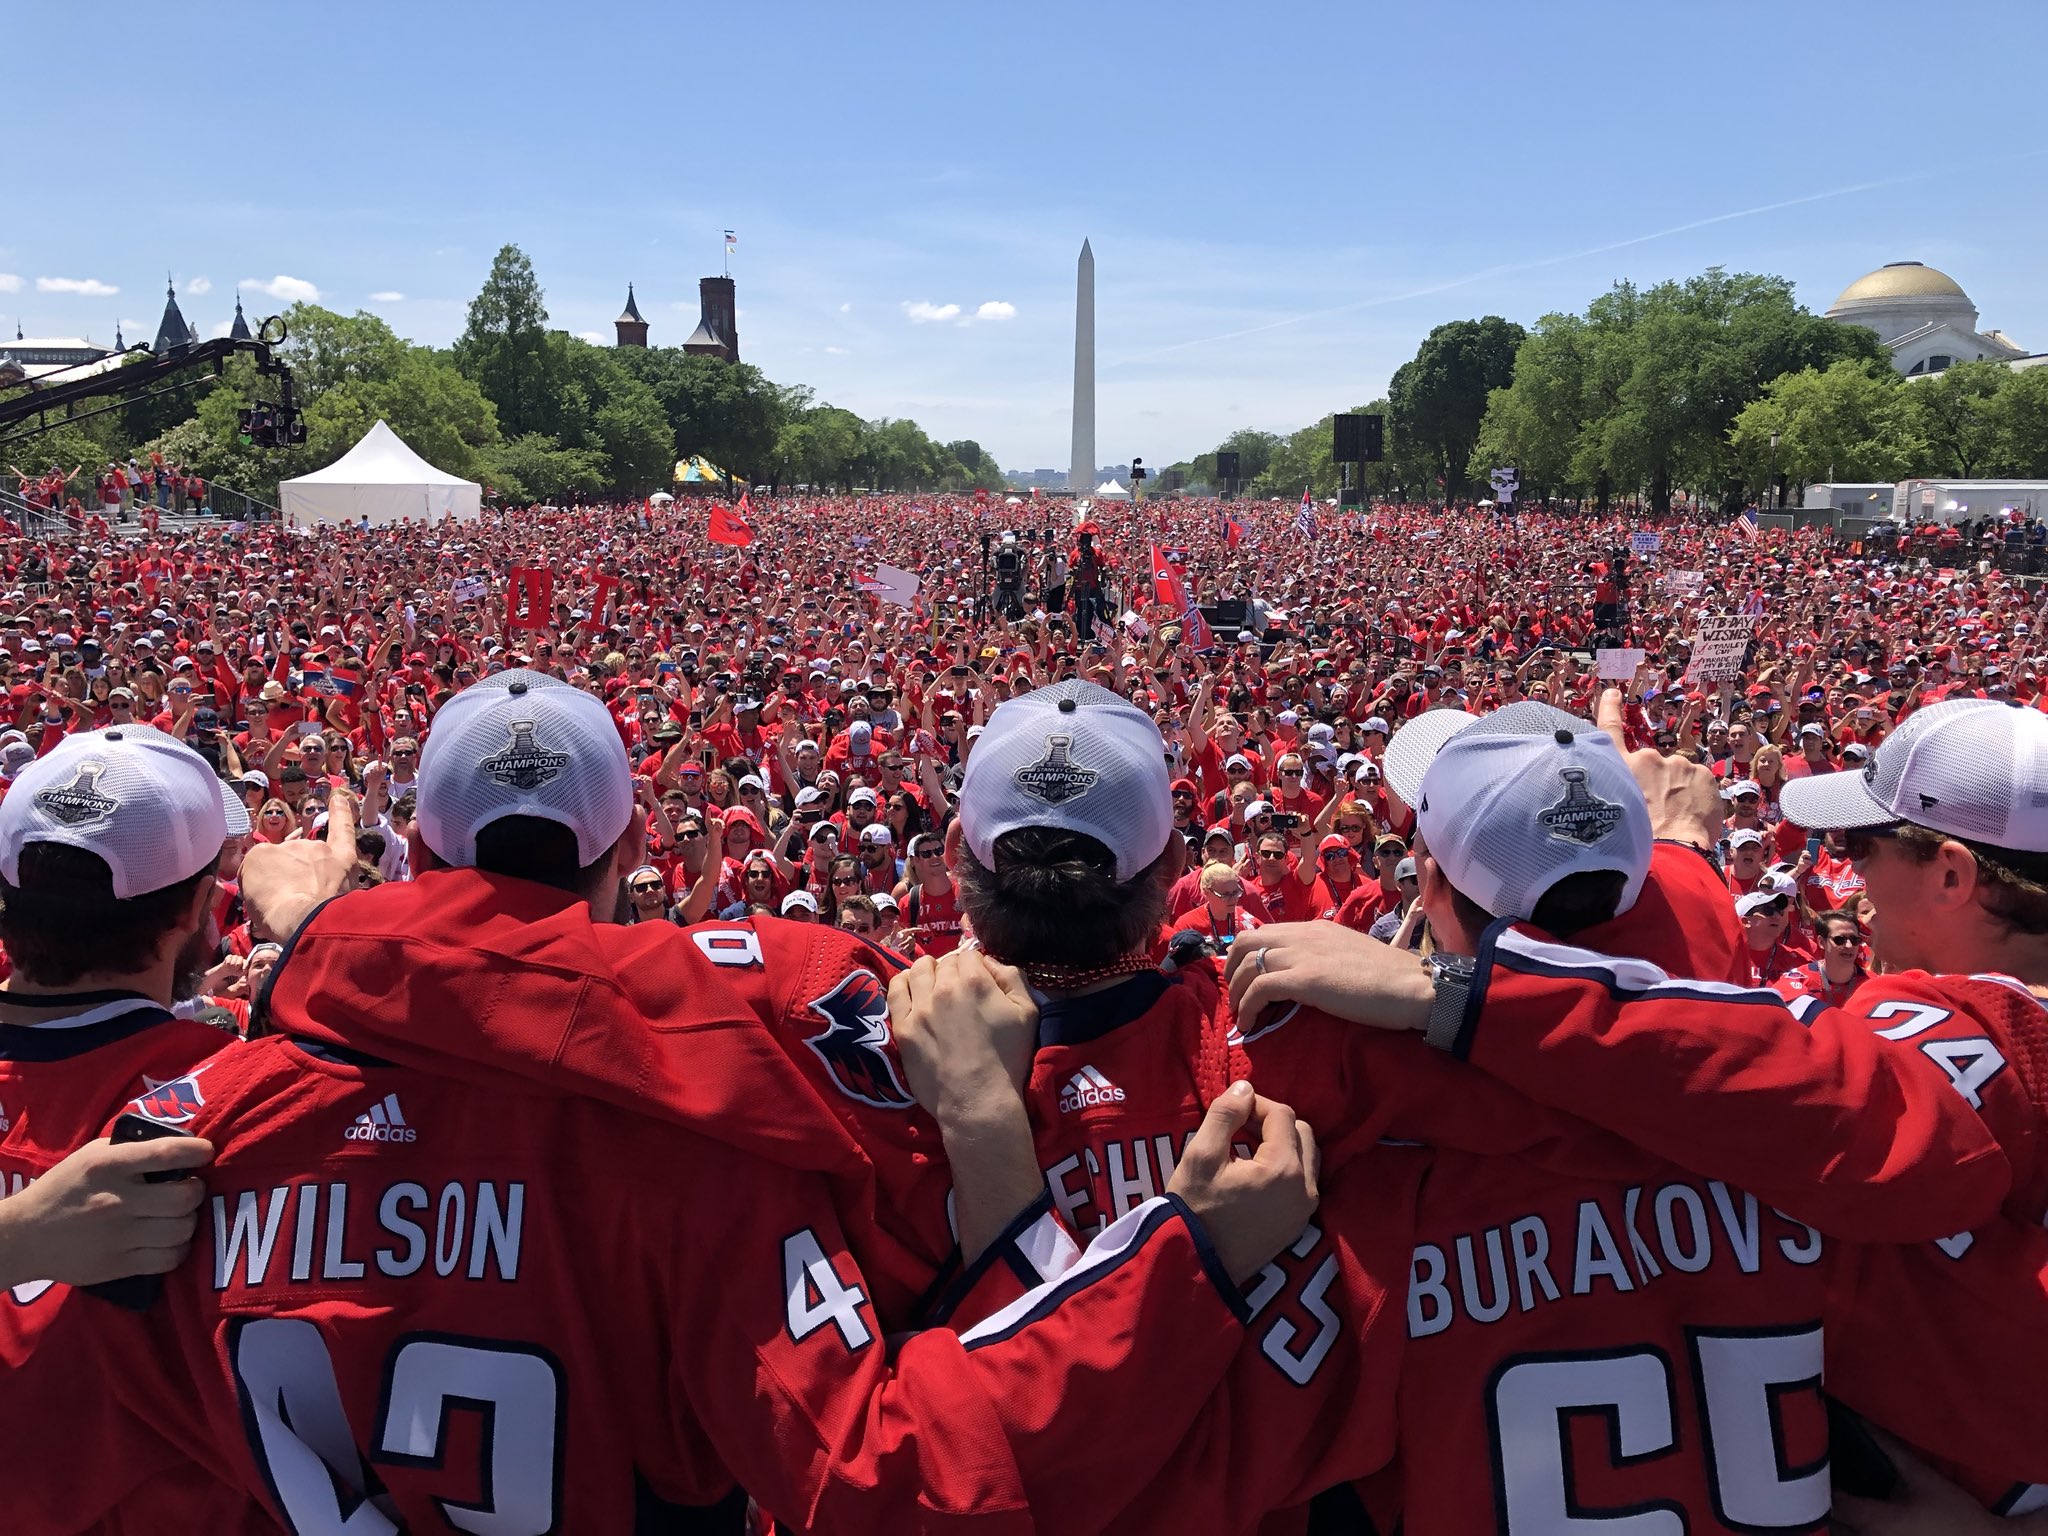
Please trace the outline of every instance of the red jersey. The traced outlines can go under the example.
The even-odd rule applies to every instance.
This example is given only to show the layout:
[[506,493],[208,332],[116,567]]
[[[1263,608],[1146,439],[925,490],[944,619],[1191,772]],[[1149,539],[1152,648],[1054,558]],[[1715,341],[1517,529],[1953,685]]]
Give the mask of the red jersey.
[[[886,1005],[868,968],[842,966],[850,936],[802,925],[772,977],[749,930],[600,925],[567,893],[468,871],[444,871],[329,902],[297,937],[268,994],[277,1036],[228,1053],[173,1091],[220,1148],[197,1252],[139,1338],[83,1317],[67,1337],[66,1363],[147,1353],[114,1400],[223,1480],[293,1510],[304,1530],[379,1485],[412,1529],[439,1523],[443,1501],[493,1508],[537,1530],[571,1508],[598,1530],[629,1527],[635,1478],[676,1504],[718,1499],[735,1480],[782,1518],[818,1531],[946,1529],[970,1515],[1005,1529],[1085,1529],[1114,1513],[1181,1434],[1243,1337],[1237,1295],[1214,1281],[1206,1241],[1172,1199],[1136,1210],[1054,1295],[1022,1296],[987,1335],[921,1334],[900,1351],[875,1347],[934,1269],[875,1226],[862,1235],[875,1266],[856,1265],[841,1218],[875,1210],[876,1183],[834,1118],[805,1110],[818,1096],[754,1011],[785,995],[816,998],[802,1051],[835,1094],[910,1102],[873,1044],[886,1036]],[[58,1431],[28,1422],[49,1380],[14,1374],[0,1384],[0,1437],[16,1451]],[[664,1126],[554,1091],[587,1078],[593,1060],[620,1074],[627,1106],[659,1109]],[[547,1038],[532,1076],[481,1064],[490,1040]],[[1154,1449],[1104,1441],[1095,1417],[1055,1411],[1075,1399],[1106,1403]],[[401,995],[383,983],[396,966],[412,980]],[[479,1421],[456,1402],[495,1404]]]
[[[18,1193],[75,1149],[100,1135],[118,1103],[144,1093],[173,1124],[187,1110],[176,1086],[190,1070],[234,1042],[219,1030],[175,1018],[152,1000],[130,994],[95,993],[45,998],[53,1015],[46,1023],[0,1026],[0,1196]],[[247,1499],[192,1468],[171,1445],[139,1443],[131,1454],[79,1463],[77,1452],[38,1464],[24,1448],[11,1449],[9,1526],[24,1531],[75,1529],[91,1516],[72,1512],[73,1481],[90,1484],[93,1497],[126,1504],[127,1513],[98,1525],[101,1531],[182,1529],[223,1531],[268,1528]],[[61,1341],[48,1335],[68,1304],[103,1318],[122,1314],[88,1297],[72,1300],[70,1287],[46,1281],[18,1283],[0,1304],[0,1379],[11,1384],[41,1367],[61,1379],[77,1369]],[[72,1446],[91,1443],[72,1414],[51,1412],[53,1403],[76,1404],[81,1398],[74,1385],[34,1406]],[[30,1464],[70,1468],[66,1478],[39,1479],[19,1475]]]
[[[0,1025],[0,1196],[17,1193],[79,1147],[100,1135],[115,1107],[124,1099],[181,1076],[234,1041],[231,1036],[209,1026],[178,1019],[149,999],[133,994],[93,993],[36,999],[51,1006],[51,1019],[32,1025]],[[14,1307],[0,1307],[0,1362],[19,1360],[33,1345],[38,1323],[48,1309],[31,1305],[47,1293],[67,1290],[47,1281],[13,1287]]]
[[906,895],[905,914],[909,926],[914,930],[915,950],[918,955],[937,957],[952,952],[961,942],[962,926],[957,886],[949,884],[945,894],[934,894],[924,885],[914,886]]

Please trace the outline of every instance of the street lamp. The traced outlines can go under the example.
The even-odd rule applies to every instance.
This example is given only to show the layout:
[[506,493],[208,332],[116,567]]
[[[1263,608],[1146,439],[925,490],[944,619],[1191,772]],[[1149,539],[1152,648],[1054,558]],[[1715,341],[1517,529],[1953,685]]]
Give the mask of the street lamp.
[[1777,507],[1780,503],[1775,465],[1781,435],[1779,431],[1774,429],[1768,437],[1771,451],[1771,461],[1770,480],[1772,496],[1772,507]]

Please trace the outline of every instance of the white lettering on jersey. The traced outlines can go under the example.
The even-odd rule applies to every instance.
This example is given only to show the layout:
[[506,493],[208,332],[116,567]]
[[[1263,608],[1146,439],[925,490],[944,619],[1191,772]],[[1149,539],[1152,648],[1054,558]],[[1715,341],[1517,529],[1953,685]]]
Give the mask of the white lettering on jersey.
[[[1496,1322],[1513,1310],[1525,1314],[1565,1298],[1560,1272],[1552,1272],[1551,1254],[1571,1254],[1569,1295],[1584,1298],[1604,1284],[1620,1295],[1654,1283],[1668,1271],[1695,1275],[1720,1263],[1748,1275],[1759,1271],[1764,1253],[1761,1208],[1752,1195],[1707,1181],[1704,1191],[1688,1183],[1672,1182],[1652,1189],[1633,1185],[1619,1195],[1634,1261],[1616,1236],[1610,1210],[1592,1198],[1579,1203],[1569,1231],[1555,1233],[1548,1218],[1536,1215],[1418,1245],[1412,1253],[1408,1297],[1408,1326],[1412,1339],[1440,1333],[1462,1318],[1480,1324]],[[1773,1210],[1788,1231],[1771,1234],[1784,1261],[1804,1267],[1818,1262],[1822,1250],[1817,1231]],[[1640,1209],[1648,1218],[1649,1236],[1637,1231],[1632,1220]]]
[[[364,1279],[371,1264],[386,1278],[409,1278],[422,1272],[431,1253],[436,1275],[517,1281],[523,1244],[525,1185],[521,1182],[447,1183],[435,1191],[412,1181],[395,1182],[372,1195],[344,1180],[212,1196],[215,1290],[222,1291],[237,1283],[254,1288],[276,1283],[346,1282]],[[288,1261],[280,1256],[286,1205],[292,1208]],[[394,1241],[376,1247],[365,1211],[375,1209],[374,1226]],[[429,1208],[434,1212],[431,1239],[423,1217]],[[271,1274],[274,1259],[281,1273]]]

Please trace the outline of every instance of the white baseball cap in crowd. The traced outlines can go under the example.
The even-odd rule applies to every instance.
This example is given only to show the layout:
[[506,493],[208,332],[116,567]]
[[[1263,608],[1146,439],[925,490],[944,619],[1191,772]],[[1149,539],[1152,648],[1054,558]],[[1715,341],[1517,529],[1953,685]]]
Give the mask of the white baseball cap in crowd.
[[2018,852],[2048,852],[2048,717],[1992,700],[1961,699],[1936,703],[1914,712],[1881,742],[1860,772],[1843,771],[1787,781],[1780,798],[1787,818],[1811,829],[1849,829],[1909,823],[1951,836]]
[[630,765],[610,714],[594,696],[543,674],[511,668],[456,693],[436,717],[419,765],[417,824],[423,841],[443,862],[456,867],[474,866],[478,832],[505,817],[522,816],[554,821],[568,828],[576,838],[580,866],[594,865],[626,829],[635,809]]
[[1385,717],[1376,715],[1367,718],[1363,723],[1362,730],[1368,733],[1376,732],[1383,735],[1390,735],[1390,726]]
[[899,910],[898,905],[893,895],[887,892],[878,892],[871,895],[869,899],[878,910],[884,910],[893,912]]
[[1479,717],[1461,710],[1440,709],[1426,711],[1412,718],[1390,737],[1382,758],[1383,781],[1408,805],[1415,806],[1423,777],[1440,750],[1451,739],[1477,722]]
[[1757,781],[1745,778],[1728,781],[1720,791],[1720,797],[1725,800],[1732,800],[1746,794],[1762,795],[1761,787]]
[[1637,899],[1649,867],[1653,843],[1647,806],[1622,754],[1606,733],[1585,722],[1530,734],[1520,720],[1535,713],[1513,705],[1522,715],[1503,722],[1504,709],[1459,732],[1441,748],[1423,776],[1415,803],[1419,834],[1452,886],[1494,917],[1527,920],[1552,886],[1572,875],[1609,870],[1625,876],[1617,912],[1628,910]]
[[1591,722],[1539,700],[1522,700],[1482,716],[1455,709],[1429,710],[1409,721],[1389,742],[1382,765],[1384,781],[1404,803],[1414,806],[1423,777],[1443,745],[1464,731],[1479,726],[1492,735],[1550,735],[1561,729],[1577,734],[1596,729]]
[[823,803],[827,798],[824,792],[814,786],[807,786],[797,792],[794,801],[795,809],[806,809]]
[[1255,817],[1273,814],[1274,807],[1268,802],[1264,800],[1253,800],[1246,803],[1243,813],[1244,820],[1248,822]]
[[863,786],[853,790],[847,797],[847,806],[864,803],[873,806],[879,806],[879,796],[873,788]]
[[815,914],[819,911],[818,901],[807,889],[789,892],[782,900],[779,909],[781,914],[786,915],[793,910],[802,909]]
[[249,831],[248,817],[238,798],[198,753],[168,734],[145,725],[129,724],[66,736],[55,748],[17,773],[0,808],[0,878],[19,886],[21,852],[29,843],[59,843],[95,854],[109,866],[114,897],[125,900],[169,887],[212,867],[228,837]]
[[869,845],[892,846],[894,841],[892,831],[887,825],[878,822],[869,825],[860,832],[859,842]]
[[1112,852],[1119,881],[1132,880],[1161,856],[1173,831],[1170,783],[1161,735],[1151,716],[1105,688],[1078,680],[1066,680],[999,704],[966,768],[959,795],[958,814],[965,843],[985,867],[994,868],[996,840],[1009,831],[1034,826],[1055,827],[1094,838]]
[[1746,846],[1761,846],[1764,841],[1763,835],[1754,828],[1737,829],[1728,835],[1728,841],[1731,851]]
[[1735,904],[1738,916],[1747,917],[1780,900],[1790,901],[1788,893],[1774,888],[1767,888],[1760,884],[1758,888],[1737,898]]

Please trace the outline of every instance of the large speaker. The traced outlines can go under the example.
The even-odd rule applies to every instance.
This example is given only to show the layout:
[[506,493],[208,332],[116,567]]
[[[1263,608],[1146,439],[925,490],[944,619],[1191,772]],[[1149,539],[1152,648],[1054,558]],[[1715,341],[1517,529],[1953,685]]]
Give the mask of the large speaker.
[[1220,481],[1232,484],[1238,480],[1240,473],[1240,455],[1236,452],[1220,452],[1216,455],[1217,465],[1217,475]]
[[1383,418],[1379,415],[1341,414],[1334,417],[1333,461],[1340,463],[1359,463],[1380,462],[1383,458]]

